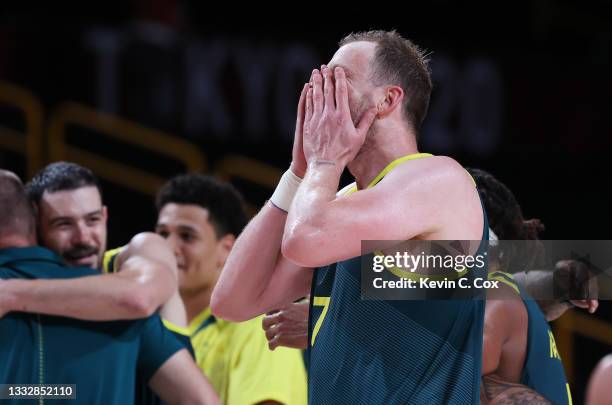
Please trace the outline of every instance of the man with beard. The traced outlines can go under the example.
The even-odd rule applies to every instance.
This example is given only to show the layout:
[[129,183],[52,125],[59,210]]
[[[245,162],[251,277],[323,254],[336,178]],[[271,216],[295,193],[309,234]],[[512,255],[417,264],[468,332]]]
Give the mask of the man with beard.
[[[362,241],[450,240],[479,241],[479,249],[469,254],[484,254],[489,229],[475,185],[463,167],[451,158],[419,153],[417,145],[418,132],[426,113],[432,86],[425,53],[395,32],[372,31],[346,36],[328,65],[314,70],[309,83],[305,84],[298,108],[293,161],[270,200],[244,230],[230,254],[212,297],[213,314],[238,322],[282,307],[311,293],[309,336],[309,403],[355,404],[360,403],[404,404],[409,403],[475,403],[479,401],[484,305],[483,299],[389,301],[360,299],[361,261]],[[341,175],[347,167],[357,182],[336,197]],[[472,267],[465,277],[474,277],[477,272]]]
[[[28,304],[25,310],[90,320],[135,319],[148,316],[158,310],[165,327],[169,329],[190,353],[194,353],[184,328],[186,321],[185,312],[176,285],[168,282],[168,275],[151,266],[126,266],[135,250],[154,254],[157,245],[150,243],[158,237],[150,233],[142,233],[135,236],[126,246],[115,250],[112,256],[116,274],[107,274],[97,279],[74,280],[74,284],[65,283],[60,290],[52,281],[39,281],[22,294],[22,300]],[[29,198],[36,210],[39,243],[60,255],[70,266],[85,266],[100,271],[104,260],[106,245],[108,212],[102,201],[102,192],[98,180],[90,170],[74,163],[66,162],[56,162],[45,167],[33,177],[26,187]],[[146,378],[138,374],[136,397],[136,403],[157,404],[159,400],[148,387]],[[176,266],[172,266],[170,275],[177,279]]]
[[[51,282],[57,291],[69,291],[68,286],[85,286],[102,279],[93,269],[82,267],[67,268],[59,256],[48,250],[36,246],[35,223],[29,203],[20,180],[12,173],[0,170],[0,288],[0,381],[6,384],[37,384],[42,387],[51,384],[75,384],[74,393],[80,402],[91,404],[123,404],[132,402],[134,397],[133,382],[137,369],[155,391],[170,404],[217,404],[216,395],[195,365],[181,343],[163,327],[158,315],[154,315],[142,320],[106,322],[91,322],[61,317],[45,316],[37,308],[51,301],[51,295],[38,297],[40,301],[24,301],[25,291],[39,283]],[[129,269],[135,267],[156,268],[171,289],[177,282],[169,268],[177,266],[173,256],[163,240],[150,234],[146,247],[139,243],[133,244],[131,254],[124,264]],[[9,403],[22,403],[24,398],[12,396],[8,393]],[[12,311],[39,312],[35,313],[21,313]]]
[[[40,244],[52,250],[72,266],[85,266],[101,271],[106,245],[108,211],[102,200],[102,192],[98,180],[89,169],[70,162],[55,162],[40,170],[26,185],[26,191],[36,213],[38,236]],[[51,315],[60,315],[92,320],[135,319],[150,315],[162,307],[160,315],[164,318],[170,317],[181,325],[184,321],[184,312],[177,288],[169,288],[164,276],[158,269],[134,268],[129,270],[103,276],[86,289],[72,289],[70,285],[66,285],[60,296],[51,282],[38,284],[28,291],[28,301],[41,303],[40,298],[53,292],[62,298],[47,303],[38,310]],[[125,246],[115,265],[122,263],[129,254],[131,243]],[[172,303],[170,310],[164,311],[166,302]],[[149,238],[146,233],[134,238]],[[176,296],[180,305],[173,305]]]

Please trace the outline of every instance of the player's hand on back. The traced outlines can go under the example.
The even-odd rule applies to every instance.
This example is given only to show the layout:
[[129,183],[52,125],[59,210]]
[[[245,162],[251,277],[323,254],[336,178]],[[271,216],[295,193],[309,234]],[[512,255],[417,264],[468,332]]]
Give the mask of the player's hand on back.
[[598,288],[597,279],[586,263],[575,260],[560,260],[555,265],[554,282],[557,298],[560,302],[551,309],[546,312],[547,321],[555,320],[565,313],[570,308],[575,307],[585,309],[590,313],[594,313],[597,309],[599,304],[598,299]]
[[263,318],[262,323],[270,349],[273,350],[277,347],[282,346],[300,349],[306,349],[308,345],[308,322],[309,300],[301,300],[303,301],[291,304],[277,311],[270,312]]

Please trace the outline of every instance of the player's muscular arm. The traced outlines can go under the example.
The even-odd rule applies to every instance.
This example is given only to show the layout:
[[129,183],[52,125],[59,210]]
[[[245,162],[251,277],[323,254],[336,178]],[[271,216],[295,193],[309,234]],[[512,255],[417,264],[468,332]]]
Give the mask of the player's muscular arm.
[[[139,305],[141,305],[140,310],[146,314],[150,314],[159,308],[159,314],[162,318],[171,322],[176,326],[184,327],[188,326],[186,311],[177,286],[168,300],[163,300],[167,293],[160,288],[159,281],[154,277],[149,277],[150,282],[148,291],[146,290],[141,291],[144,296],[140,298],[141,302],[135,302],[137,310]],[[149,259],[153,258],[158,252],[154,250],[159,246],[159,239],[157,234],[147,233],[142,233],[133,238],[129,245],[123,248],[116,259],[119,272],[135,270],[134,278],[138,278],[138,272],[147,271],[147,267],[130,266],[129,261],[131,257],[135,257],[139,255]],[[165,266],[165,270],[170,270],[176,280],[178,276],[178,269],[174,260],[172,265]],[[163,255],[167,256],[167,251],[163,251]]]
[[167,301],[176,289],[177,283],[175,273],[176,262],[174,256],[164,240],[156,234],[144,233],[135,236],[118,258],[121,271],[116,273],[61,280],[7,280],[7,287],[14,295],[12,311],[32,312],[90,320],[110,320],[142,318],[151,315],[163,302]]
[[486,304],[483,343],[482,376],[494,373],[509,382],[519,383],[526,352],[528,317],[526,309],[521,299],[508,287],[503,286],[501,289],[489,292]]
[[233,321],[243,321],[280,307],[308,294],[313,269],[305,269],[290,262],[281,255],[280,250],[283,229],[287,214],[267,203],[241,234],[237,240],[227,260],[219,280],[213,292],[211,306],[213,313],[221,318]]
[[485,323],[483,337],[482,375],[490,374],[497,371],[501,361],[503,345],[509,337],[510,333],[507,324],[509,323],[504,318],[504,312],[501,301],[496,301],[488,300],[485,312]]
[[490,375],[482,377],[481,392],[481,405],[515,405],[519,404],[542,405],[552,405],[552,403],[535,391],[526,386],[519,384],[506,382],[494,375]]
[[[307,295],[312,277],[312,270],[303,268],[289,261],[281,255],[281,240],[287,216],[287,213],[268,202],[250,222],[237,239],[228,258],[211,298],[211,309],[215,315],[227,320],[242,321],[284,306],[298,298]],[[291,169],[296,176],[303,177],[306,170],[306,163],[303,152],[302,141],[302,131],[304,115],[304,106],[308,85],[304,85],[298,104]]]
[[183,301],[178,290],[178,288],[171,298],[162,305],[159,311],[159,315],[165,320],[169,321],[176,326],[184,327],[188,326],[186,311]]
[[[446,210],[444,196],[434,191],[442,189],[453,195],[465,180],[465,187],[469,187],[469,179],[462,173],[453,173],[454,168],[446,166],[445,158],[429,158],[404,166],[400,166],[386,176],[376,187],[360,191],[345,198],[334,199],[334,188],[338,185],[339,171],[328,165],[319,165],[309,170],[293,202],[293,206],[289,213],[283,239],[283,256],[303,266],[317,267],[361,255],[361,240],[405,240],[439,231],[438,223]],[[437,174],[424,185],[420,179],[425,172]]]
[[189,353],[184,349],[175,354],[162,365],[149,381],[149,385],[154,392],[166,403],[170,405],[213,405],[220,404],[219,398],[208,381],[194,362]]

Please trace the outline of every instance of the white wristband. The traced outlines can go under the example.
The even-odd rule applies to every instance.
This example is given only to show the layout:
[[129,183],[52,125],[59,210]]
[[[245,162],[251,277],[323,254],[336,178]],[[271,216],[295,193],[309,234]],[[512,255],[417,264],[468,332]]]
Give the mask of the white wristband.
[[289,169],[282,176],[270,200],[274,205],[284,211],[288,212],[294,197],[298,189],[302,179],[296,175]]

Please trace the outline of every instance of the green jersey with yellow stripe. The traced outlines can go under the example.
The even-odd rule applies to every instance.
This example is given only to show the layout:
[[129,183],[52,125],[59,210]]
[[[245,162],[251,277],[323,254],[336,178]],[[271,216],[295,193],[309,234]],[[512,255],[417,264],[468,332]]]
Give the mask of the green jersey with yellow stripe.
[[493,272],[488,275],[490,280],[497,280],[511,287],[521,297],[528,314],[528,335],[525,360],[520,383],[531,388],[557,405],[572,405],[570,388],[566,378],[561,358],[557,349],[554,336],[544,315],[537,304],[512,278],[510,274],[501,272]]
[[[481,299],[385,300],[364,300],[361,296],[361,272],[362,258],[369,263],[368,254],[316,269],[312,280],[309,331],[309,403],[318,404],[465,404],[478,403],[479,395],[485,300]],[[380,173],[368,187],[374,187],[391,169],[400,164],[409,164],[410,160],[432,156],[428,154],[414,154],[395,160]],[[485,254],[488,238],[488,223],[483,209],[484,221],[482,235],[476,255]],[[461,277],[470,278],[479,274],[474,268]],[[343,189],[340,194],[355,192],[355,186]],[[486,265],[481,276],[486,277]]]

